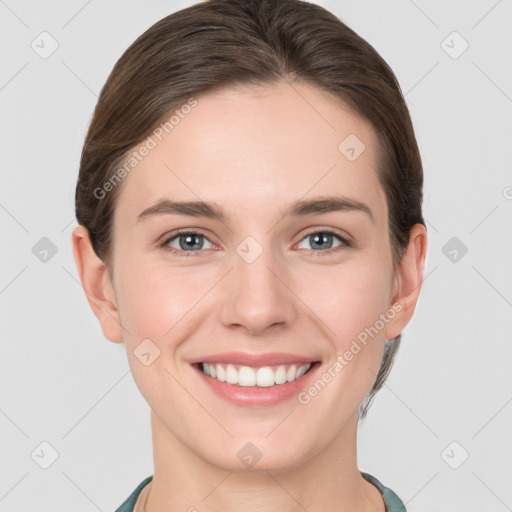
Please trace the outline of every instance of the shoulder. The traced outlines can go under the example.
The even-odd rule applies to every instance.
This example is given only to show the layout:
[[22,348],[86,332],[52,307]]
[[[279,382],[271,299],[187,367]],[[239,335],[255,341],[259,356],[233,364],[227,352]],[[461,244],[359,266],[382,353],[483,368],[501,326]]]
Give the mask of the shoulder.
[[115,512],[132,512],[136,501],[142,490],[152,479],[153,474],[142,481],[130,495]]
[[371,475],[362,471],[361,474],[366,480],[374,485],[378,488],[382,495],[386,506],[386,512],[407,512],[404,504],[394,491],[387,487],[382,484],[378,479]]

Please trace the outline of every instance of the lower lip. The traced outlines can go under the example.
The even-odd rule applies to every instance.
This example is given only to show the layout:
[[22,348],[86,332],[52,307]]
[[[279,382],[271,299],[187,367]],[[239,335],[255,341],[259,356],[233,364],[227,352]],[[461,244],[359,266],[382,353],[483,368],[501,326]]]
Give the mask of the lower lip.
[[286,401],[298,395],[306,386],[311,380],[321,364],[318,362],[314,362],[308,372],[296,380],[284,384],[276,385],[269,387],[243,386],[228,384],[206,375],[196,366],[193,367],[199,374],[203,381],[219,396],[236,405],[251,407],[266,407],[275,405]]

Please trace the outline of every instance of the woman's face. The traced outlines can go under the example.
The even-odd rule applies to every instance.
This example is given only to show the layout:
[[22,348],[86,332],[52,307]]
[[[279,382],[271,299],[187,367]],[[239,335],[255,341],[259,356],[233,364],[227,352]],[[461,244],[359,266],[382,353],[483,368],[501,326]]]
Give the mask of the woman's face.
[[[380,364],[385,339],[395,337],[400,331],[397,311],[392,309],[398,282],[393,274],[386,197],[377,177],[377,138],[371,126],[325,93],[312,86],[281,83],[270,87],[229,89],[196,97],[197,104],[170,129],[157,131],[150,148],[123,182],[114,216],[113,287],[130,366],[137,385],[152,409],[154,424],[161,438],[172,439],[214,465],[238,471],[260,457],[256,467],[275,470],[293,468],[354,431],[359,405],[372,386]],[[223,383],[202,373],[196,362],[218,363],[231,376],[251,385]],[[312,369],[295,381],[290,366],[295,362],[297,368],[310,361]],[[270,386],[268,380],[286,377],[292,382]],[[195,205],[173,207],[170,202],[191,202]],[[259,374],[261,387],[250,381]],[[146,141],[133,150],[140,152]]]

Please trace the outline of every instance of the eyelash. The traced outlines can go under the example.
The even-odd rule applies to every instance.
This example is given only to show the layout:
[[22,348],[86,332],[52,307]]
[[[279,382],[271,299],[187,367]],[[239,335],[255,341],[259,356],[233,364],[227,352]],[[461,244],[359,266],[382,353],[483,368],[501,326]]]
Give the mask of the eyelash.
[[[182,235],[198,235],[203,237],[210,241],[207,236],[199,231],[183,230],[185,231],[179,231],[175,233],[170,237],[166,238],[159,246],[170,253],[179,257],[193,257],[199,255],[203,250],[191,251],[185,251],[176,249],[168,246],[168,243]],[[306,233],[299,242],[312,235],[321,233],[322,234],[327,234],[332,235],[343,243],[340,246],[323,251],[315,251],[310,249],[313,253],[319,256],[323,253],[331,254],[336,251],[345,247],[353,247],[352,241],[336,232],[328,229],[323,230],[316,230]]]

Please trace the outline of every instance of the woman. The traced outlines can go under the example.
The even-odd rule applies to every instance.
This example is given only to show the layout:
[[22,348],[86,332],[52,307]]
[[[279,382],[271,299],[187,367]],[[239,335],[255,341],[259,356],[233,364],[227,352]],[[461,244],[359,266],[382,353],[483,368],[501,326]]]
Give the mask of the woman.
[[74,255],[84,290],[107,340],[125,344],[133,378],[150,407],[155,473],[142,482],[117,512],[178,510],[389,511],[406,510],[401,499],[374,476],[358,471],[356,447],[358,421],[364,418],[373,398],[388,376],[403,330],[413,315],[420,290],[427,243],[422,210],[422,164],[409,114],[394,73],[371,46],[324,8],[297,0],[210,0],[193,5],[161,20],[139,37],[118,60],[102,91],[84,144],[76,193],[77,226],[73,233]]

